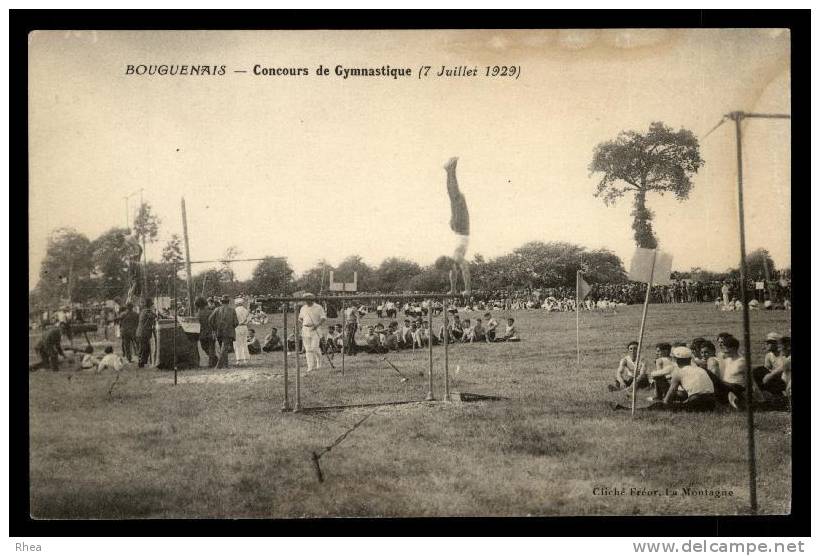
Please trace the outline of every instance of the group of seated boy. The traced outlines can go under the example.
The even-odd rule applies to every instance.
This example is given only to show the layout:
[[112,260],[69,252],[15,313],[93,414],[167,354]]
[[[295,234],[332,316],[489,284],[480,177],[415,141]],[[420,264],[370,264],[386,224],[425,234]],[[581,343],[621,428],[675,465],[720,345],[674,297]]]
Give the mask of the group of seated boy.
[[[655,393],[647,400],[653,403],[645,409],[666,409],[692,411],[711,411],[719,404],[726,404],[734,409],[740,409],[751,400],[754,406],[774,409],[789,408],[791,396],[791,338],[774,332],[767,334],[763,364],[752,369],[752,393],[747,392],[745,371],[746,363],[737,338],[725,332],[716,336],[717,345],[701,337],[695,339],[687,346],[685,342],[656,344],[656,356],[653,370],[647,371],[643,362],[636,368],[638,342],[628,343],[627,352],[620,361],[613,384],[608,385],[610,391],[629,389],[635,379],[637,388],[648,388]],[[615,404],[615,409],[624,408],[619,404]]]
[[[356,339],[357,323],[348,323],[347,334],[341,323],[329,325],[327,333],[321,338],[320,347],[323,353],[328,354],[340,353],[345,348],[347,354],[354,355],[358,352],[376,353],[428,347],[431,341],[433,345],[443,344],[446,337],[449,343],[504,342],[520,342],[514,318],[508,318],[503,334],[500,333],[498,321],[489,313],[484,313],[484,319],[462,319],[456,314],[448,322],[446,335],[443,323],[437,331],[431,333],[429,322],[421,318],[414,319],[406,318],[401,324],[394,319],[385,326],[382,322],[364,327],[364,345],[360,345]],[[260,347],[263,352],[281,351],[284,345],[276,327],[272,329]],[[296,338],[292,332],[287,338],[287,351],[294,351],[296,347]],[[259,353],[250,347],[251,340],[256,342],[254,330],[249,329],[249,353]]]

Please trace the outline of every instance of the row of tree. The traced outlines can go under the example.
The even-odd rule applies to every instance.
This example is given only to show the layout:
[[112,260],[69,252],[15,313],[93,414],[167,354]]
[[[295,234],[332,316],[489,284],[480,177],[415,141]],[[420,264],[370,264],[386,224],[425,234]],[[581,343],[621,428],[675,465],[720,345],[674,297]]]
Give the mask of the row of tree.
[[[359,290],[389,292],[416,291],[445,291],[449,286],[450,259],[444,255],[426,267],[405,258],[389,257],[376,266],[368,265],[359,255],[351,255],[335,266],[323,260],[297,277],[285,258],[269,257],[259,262],[248,280],[237,280],[230,263],[242,254],[232,246],[225,252],[221,265],[198,272],[193,278],[194,295],[219,295],[288,293],[299,290],[320,291],[328,288],[329,272],[334,270],[337,280],[349,280],[357,273]],[[40,281],[30,297],[32,308],[53,307],[68,300],[83,302],[122,298],[127,288],[128,279],[123,258],[123,244],[127,229],[114,227],[92,241],[74,229],[61,228],[52,233],[40,271]],[[577,270],[582,270],[587,281],[594,283],[619,283],[627,280],[623,263],[617,255],[605,249],[592,250],[566,242],[529,242],[504,255],[489,259],[477,254],[471,260],[474,288],[482,290],[531,289],[562,286],[573,287]],[[177,274],[173,274],[174,264],[183,260],[180,238],[173,236],[163,248],[160,262],[149,261],[144,268],[148,295],[171,295],[174,285],[180,298],[187,294],[182,265],[176,264]],[[763,276],[766,268],[774,275],[774,263],[766,250],[757,250],[749,255],[748,266],[752,277]],[[688,272],[678,272],[675,277],[707,280],[724,279],[737,272],[714,273],[695,268]]]

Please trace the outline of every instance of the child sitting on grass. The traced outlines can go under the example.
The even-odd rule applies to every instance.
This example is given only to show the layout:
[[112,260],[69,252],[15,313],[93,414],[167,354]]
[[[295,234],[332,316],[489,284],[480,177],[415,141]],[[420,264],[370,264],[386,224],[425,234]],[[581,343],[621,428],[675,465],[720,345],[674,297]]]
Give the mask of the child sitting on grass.
[[114,354],[112,346],[107,346],[103,349],[105,354],[100,361],[98,367],[98,373],[107,370],[111,370],[117,372],[121,371],[124,365],[122,357],[116,354]]
[[643,387],[649,385],[648,377],[645,371],[645,363],[641,362],[640,367],[636,370],[636,364],[638,345],[638,341],[630,341],[627,346],[627,353],[621,359],[615,377],[615,383],[607,386],[610,392],[624,389],[630,386],[637,375],[637,387]]
[[504,336],[497,341],[512,342],[519,342],[520,338],[518,337],[517,330],[515,326],[515,319],[511,317],[507,319],[507,323]]
[[93,347],[89,344],[84,350],[84,355],[81,362],[81,368],[84,370],[91,370],[97,368],[99,361],[97,357],[93,355]]

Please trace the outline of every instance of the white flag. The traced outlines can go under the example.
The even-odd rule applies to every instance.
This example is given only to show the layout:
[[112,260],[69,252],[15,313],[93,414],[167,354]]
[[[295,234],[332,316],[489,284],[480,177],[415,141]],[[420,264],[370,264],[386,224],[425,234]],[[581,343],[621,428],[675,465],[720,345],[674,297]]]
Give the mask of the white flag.
[[633,281],[647,283],[651,281],[654,285],[668,285],[672,283],[670,278],[672,262],[672,255],[666,252],[643,248],[637,248],[631,262],[628,278]]

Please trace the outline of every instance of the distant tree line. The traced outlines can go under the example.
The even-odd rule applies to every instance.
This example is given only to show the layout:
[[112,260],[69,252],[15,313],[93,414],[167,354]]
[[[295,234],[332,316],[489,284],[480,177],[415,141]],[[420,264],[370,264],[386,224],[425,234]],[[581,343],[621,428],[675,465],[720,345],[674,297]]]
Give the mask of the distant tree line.
[[[360,255],[350,255],[335,267],[324,260],[297,276],[285,258],[269,257],[257,263],[249,280],[237,280],[229,262],[197,272],[193,277],[194,295],[285,294],[303,290],[318,292],[328,288],[330,270],[335,272],[337,281],[351,280],[354,272],[358,274],[358,290],[367,292],[446,291],[449,285],[448,274],[451,264],[446,255],[425,266],[404,258],[389,257],[376,266],[368,265]],[[122,256],[123,242],[128,229],[112,228],[93,240],[73,229],[59,228],[52,233],[41,265],[39,282],[30,295],[31,310],[54,307],[67,301],[84,302],[123,298],[127,287],[127,275]],[[576,270],[582,270],[589,283],[620,283],[628,280],[623,263],[617,255],[606,249],[589,250],[581,246],[565,242],[534,242],[525,244],[504,255],[488,259],[477,253],[470,261],[475,290],[519,290],[555,287],[575,287]],[[181,298],[188,296],[183,265],[177,265],[174,275],[172,262],[183,262],[180,237],[173,235],[162,250],[160,261],[148,261],[145,267],[147,295],[171,295],[175,280],[177,295]],[[766,266],[773,277],[777,271],[766,249],[751,252],[748,259],[749,277],[764,277]],[[693,267],[689,272],[676,272],[673,277],[710,281],[736,277],[736,268],[719,274]],[[238,258],[241,253],[236,247],[230,247],[222,258],[228,261]]]

